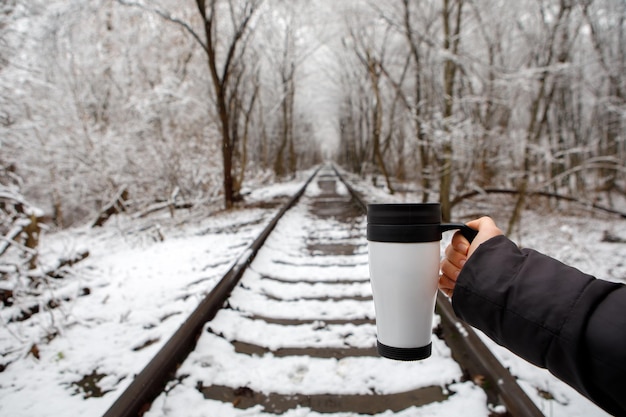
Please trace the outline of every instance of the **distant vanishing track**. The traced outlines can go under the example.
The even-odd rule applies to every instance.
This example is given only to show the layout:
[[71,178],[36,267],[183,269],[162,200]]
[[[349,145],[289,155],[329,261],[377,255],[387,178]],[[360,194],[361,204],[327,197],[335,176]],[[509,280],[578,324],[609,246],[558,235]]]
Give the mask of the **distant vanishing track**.
[[[394,362],[378,357],[375,348],[375,325],[367,269],[367,249],[363,231],[366,203],[333,167],[322,167],[314,173],[270,223],[244,254],[107,411],[105,417],[137,416],[148,410],[154,399],[162,393],[167,383],[175,378],[177,369],[204,338],[209,338],[209,342],[202,342],[205,349],[227,343],[232,346],[225,355],[234,359],[220,362],[221,367],[247,366],[257,369],[283,359],[307,357],[324,366],[336,365],[322,361],[348,359],[366,370],[373,360]],[[236,375],[231,382],[226,377],[198,382],[196,389],[208,400],[224,402],[241,409],[259,406],[267,413],[279,414],[300,406],[322,413],[352,412],[362,414],[377,414],[386,410],[399,411],[409,407],[444,401],[452,394],[440,385],[428,385],[402,392],[388,392],[372,385],[369,392],[350,393],[348,387],[341,393],[282,392],[274,386],[259,387],[237,380]],[[441,322],[432,339],[440,338],[449,346],[466,379],[472,380],[485,390],[490,404],[503,404],[510,416],[539,416],[543,415],[516,382],[514,377],[502,366],[469,326],[457,320],[447,298],[439,293],[437,307]],[[278,223],[291,209],[300,212],[311,224]],[[273,231],[294,244],[287,248],[264,246]],[[280,333],[281,340],[268,343],[257,335]],[[280,384],[282,375],[258,383]],[[320,369],[302,369],[302,372],[321,372],[320,379],[325,376]],[[260,259],[255,259],[262,247],[264,251]],[[342,316],[332,316],[339,310]],[[394,363],[398,367],[405,363]]]

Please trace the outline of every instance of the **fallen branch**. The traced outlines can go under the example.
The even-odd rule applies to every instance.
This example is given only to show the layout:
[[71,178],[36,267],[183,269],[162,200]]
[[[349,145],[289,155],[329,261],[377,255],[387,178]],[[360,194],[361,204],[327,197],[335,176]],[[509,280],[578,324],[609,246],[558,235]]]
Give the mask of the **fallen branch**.
[[122,187],[118,192],[111,202],[106,205],[101,211],[99,215],[92,225],[91,227],[101,227],[110,217],[114,215],[125,211],[125,203],[128,199],[128,191],[126,187]]
[[[573,197],[551,192],[541,191],[527,191],[526,194],[530,196],[539,196],[574,202],[586,206],[590,206],[598,210],[621,216],[622,218],[626,218],[626,213],[610,208],[599,205],[595,203],[586,202]],[[454,198],[451,205],[453,207],[462,201],[479,195],[488,194],[502,194],[517,195],[520,191],[512,189],[486,188],[479,190],[475,190],[461,195]]]
[[170,201],[163,201],[165,202],[156,203],[152,205],[136,215],[135,214],[135,218],[144,218],[151,214],[161,210],[167,209],[172,210],[189,209],[193,208],[193,203],[187,202],[177,203],[173,203]]
[[64,269],[67,267],[71,267],[81,261],[87,258],[90,254],[88,250],[83,251],[75,254],[69,258],[63,258],[59,260],[59,264],[53,269],[47,272],[46,271],[46,275],[52,278],[57,279],[61,279],[65,277],[67,271]]
[[612,231],[605,230],[603,233],[603,237],[601,241],[601,242],[612,243],[626,243],[626,238],[623,238],[611,232]]

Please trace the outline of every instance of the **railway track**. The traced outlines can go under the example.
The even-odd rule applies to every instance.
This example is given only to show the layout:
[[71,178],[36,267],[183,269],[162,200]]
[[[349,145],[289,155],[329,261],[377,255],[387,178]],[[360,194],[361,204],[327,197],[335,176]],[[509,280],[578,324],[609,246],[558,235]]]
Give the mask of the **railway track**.
[[303,188],[283,209],[236,264],[106,413],[106,417],[134,416],[231,415],[301,415],[311,413],[345,415],[411,411],[423,407],[438,415],[454,415],[469,409],[485,411],[483,415],[538,416],[543,415],[521,389],[510,374],[493,356],[471,329],[456,319],[447,298],[439,293],[432,358],[416,362],[397,362],[379,357],[376,351],[374,311],[369,280],[364,202],[332,167],[323,167],[313,175]]

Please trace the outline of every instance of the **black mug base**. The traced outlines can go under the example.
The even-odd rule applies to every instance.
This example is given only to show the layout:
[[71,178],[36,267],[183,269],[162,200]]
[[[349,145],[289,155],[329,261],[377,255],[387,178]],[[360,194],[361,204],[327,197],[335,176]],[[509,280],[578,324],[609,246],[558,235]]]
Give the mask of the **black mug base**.
[[377,348],[380,355],[386,358],[403,361],[412,361],[425,359],[431,356],[432,347],[432,343],[422,347],[412,348],[400,348],[387,346],[378,341],[377,342]]

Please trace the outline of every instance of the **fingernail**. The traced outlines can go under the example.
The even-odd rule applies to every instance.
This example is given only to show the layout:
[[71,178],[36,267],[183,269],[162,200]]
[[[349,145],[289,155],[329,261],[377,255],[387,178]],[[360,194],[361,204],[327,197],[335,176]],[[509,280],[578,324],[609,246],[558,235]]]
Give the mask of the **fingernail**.
[[466,244],[462,243],[458,243],[456,246],[457,251],[466,254],[469,248]]
[[459,264],[462,268],[465,264],[466,262],[466,259],[464,259],[460,261]]

